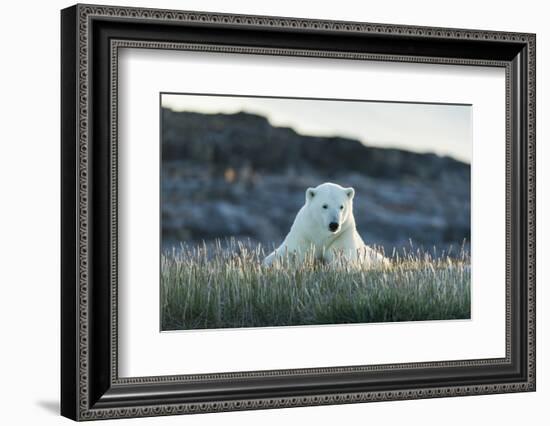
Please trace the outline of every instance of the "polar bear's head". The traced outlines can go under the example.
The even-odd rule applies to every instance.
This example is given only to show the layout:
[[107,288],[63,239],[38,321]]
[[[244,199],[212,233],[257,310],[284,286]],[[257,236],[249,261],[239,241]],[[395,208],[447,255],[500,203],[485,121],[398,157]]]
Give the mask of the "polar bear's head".
[[324,183],[314,188],[308,188],[306,191],[306,205],[310,218],[320,230],[333,234],[340,232],[350,220],[353,220],[352,203],[355,192],[353,188],[344,188],[339,185],[332,183]]

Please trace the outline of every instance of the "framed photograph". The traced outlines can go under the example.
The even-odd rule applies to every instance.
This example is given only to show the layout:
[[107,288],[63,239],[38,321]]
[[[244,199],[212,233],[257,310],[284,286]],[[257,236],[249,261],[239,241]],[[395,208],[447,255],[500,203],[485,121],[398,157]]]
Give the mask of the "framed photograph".
[[534,34],[86,5],[76,5],[61,11],[62,87],[62,152],[61,413],[74,420],[84,420],[535,391],[535,38]]

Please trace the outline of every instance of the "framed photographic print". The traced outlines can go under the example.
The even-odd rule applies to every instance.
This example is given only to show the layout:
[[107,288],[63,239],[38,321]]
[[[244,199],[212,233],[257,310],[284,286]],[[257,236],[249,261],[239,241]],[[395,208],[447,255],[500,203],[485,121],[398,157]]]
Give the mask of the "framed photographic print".
[[84,420],[514,392],[535,391],[535,35],[531,34],[87,5],[76,5],[61,11],[62,85],[62,341],[61,412],[65,417]]

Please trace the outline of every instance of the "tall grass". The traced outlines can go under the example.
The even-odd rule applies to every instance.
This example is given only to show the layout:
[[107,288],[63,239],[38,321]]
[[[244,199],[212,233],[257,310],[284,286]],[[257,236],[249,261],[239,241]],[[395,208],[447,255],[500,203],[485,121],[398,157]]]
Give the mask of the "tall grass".
[[298,265],[288,261],[277,267],[267,267],[260,264],[265,254],[261,246],[252,247],[234,242],[224,249],[220,243],[211,248],[205,246],[191,248],[183,247],[161,255],[161,330],[174,330],[355,323],[427,320],[470,319],[470,275],[469,258],[463,250],[458,257],[436,256],[420,250],[393,254],[390,265],[372,269],[351,267],[342,262],[335,264],[324,264],[310,259]]

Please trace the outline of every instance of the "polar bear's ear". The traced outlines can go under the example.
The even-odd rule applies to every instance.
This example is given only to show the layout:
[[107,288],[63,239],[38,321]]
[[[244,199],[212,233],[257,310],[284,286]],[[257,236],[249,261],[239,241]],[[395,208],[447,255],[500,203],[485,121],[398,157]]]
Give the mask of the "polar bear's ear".
[[309,187],[306,191],[306,202],[309,201],[314,198],[315,194],[315,189],[311,187]]
[[354,198],[355,192],[354,188],[350,187],[348,188],[345,189],[345,191],[347,196],[351,201]]

